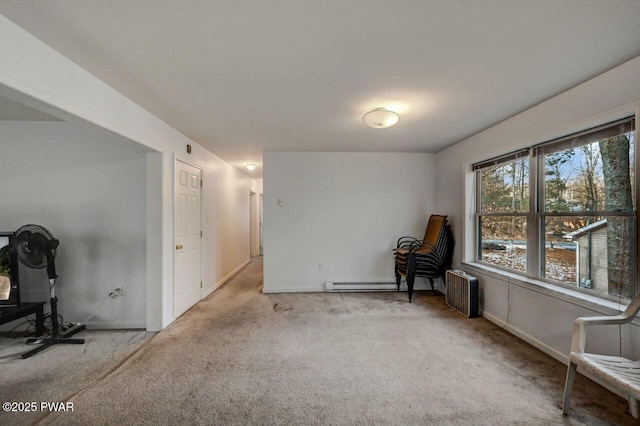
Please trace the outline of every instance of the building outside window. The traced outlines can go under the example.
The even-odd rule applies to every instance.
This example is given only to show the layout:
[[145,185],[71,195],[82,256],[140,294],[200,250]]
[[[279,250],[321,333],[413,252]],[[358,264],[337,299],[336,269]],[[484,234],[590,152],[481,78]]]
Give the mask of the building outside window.
[[476,178],[476,209],[477,261],[555,284],[576,288],[609,298],[630,299],[636,294],[636,220],[635,122],[633,118],[627,118],[472,165]]

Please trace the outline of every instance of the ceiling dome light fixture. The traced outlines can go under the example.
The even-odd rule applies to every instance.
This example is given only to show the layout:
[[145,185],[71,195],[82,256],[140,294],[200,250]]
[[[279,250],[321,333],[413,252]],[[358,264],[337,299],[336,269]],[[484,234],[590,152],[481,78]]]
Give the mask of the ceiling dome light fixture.
[[250,171],[252,171],[256,169],[258,167],[254,164],[250,163],[251,164],[246,164],[246,168]]
[[387,128],[393,126],[399,122],[399,116],[396,112],[389,110],[385,108],[378,108],[368,112],[364,115],[362,119],[365,125],[374,128],[378,129],[382,129]]

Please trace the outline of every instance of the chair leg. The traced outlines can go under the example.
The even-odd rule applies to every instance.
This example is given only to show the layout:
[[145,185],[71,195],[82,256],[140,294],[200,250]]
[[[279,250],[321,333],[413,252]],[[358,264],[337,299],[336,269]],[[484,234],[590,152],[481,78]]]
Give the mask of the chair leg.
[[409,300],[410,304],[412,301],[412,295],[414,286],[415,276],[414,274],[407,274],[407,283]]
[[639,419],[640,417],[640,412],[639,407],[638,400],[633,397],[629,397],[629,409],[631,414],[635,419]]
[[567,372],[562,409],[562,414],[567,415],[569,408],[570,401],[572,390],[573,383],[574,381],[577,368],[576,364],[570,361]]
[[401,280],[401,276],[396,269],[395,274],[397,288],[397,292],[399,292],[400,288]]
[[433,278],[429,278],[430,283],[432,291],[433,290],[435,290]]

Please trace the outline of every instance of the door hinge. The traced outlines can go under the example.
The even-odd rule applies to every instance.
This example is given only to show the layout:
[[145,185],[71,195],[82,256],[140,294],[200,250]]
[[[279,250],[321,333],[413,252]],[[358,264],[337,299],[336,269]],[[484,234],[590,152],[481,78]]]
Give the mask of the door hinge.
[[201,178],[200,182],[200,186],[202,189],[203,185],[203,181]]
[[200,236],[203,237],[203,232],[201,229]]
[[203,283],[204,282],[200,281],[200,288],[203,288]]

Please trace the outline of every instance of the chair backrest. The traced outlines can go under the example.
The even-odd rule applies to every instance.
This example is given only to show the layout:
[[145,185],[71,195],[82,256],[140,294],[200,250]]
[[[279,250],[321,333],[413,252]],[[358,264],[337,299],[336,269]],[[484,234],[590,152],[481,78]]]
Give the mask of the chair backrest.
[[412,262],[412,273],[418,276],[428,278],[434,278],[441,277],[444,281],[444,275],[447,269],[451,267],[455,242],[453,231],[445,216],[431,216],[435,225],[432,227],[431,218],[428,227],[427,234],[435,229],[440,225],[440,231],[435,239],[435,243],[425,240],[420,247],[417,247],[418,240],[412,245],[410,262]]
[[425,233],[423,247],[429,244],[432,246],[436,245],[445,226],[447,222],[447,215],[431,215]]

